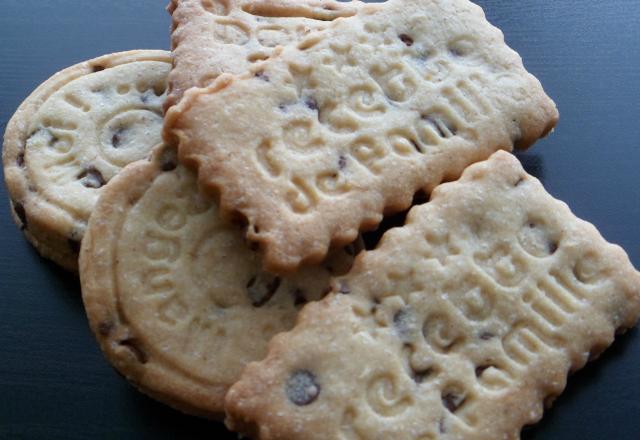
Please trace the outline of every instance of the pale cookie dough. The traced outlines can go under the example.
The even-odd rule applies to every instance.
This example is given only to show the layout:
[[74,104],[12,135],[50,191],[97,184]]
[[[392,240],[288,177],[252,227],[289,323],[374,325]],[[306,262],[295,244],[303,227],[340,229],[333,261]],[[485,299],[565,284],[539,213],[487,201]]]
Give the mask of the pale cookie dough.
[[390,0],[386,3],[361,5],[356,16],[330,21],[324,31],[311,33],[299,43],[277,49],[271,59],[253,66],[248,73],[237,76],[223,74],[208,88],[187,90],[179,104],[167,111],[164,129],[178,139],[180,159],[198,168],[200,182],[205,191],[220,196],[222,215],[242,214],[248,221],[248,239],[259,242],[264,252],[266,268],[277,271],[291,271],[301,263],[321,260],[331,242],[338,245],[352,241],[360,229],[373,229],[386,214],[407,209],[416,190],[429,191],[443,180],[455,179],[468,164],[488,158],[495,150],[528,146],[553,128],[559,116],[553,102],[546,96],[538,80],[524,70],[520,57],[505,44],[502,33],[487,22],[481,8],[465,0]]
[[171,65],[170,55],[167,51],[139,50],[107,55],[75,65],[56,74],[37,88],[22,104],[9,122],[4,136],[3,159],[5,178],[11,200],[14,218],[29,240],[43,256],[52,260],[68,270],[77,271],[77,258],[86,223],[103,186],[126,164],[143,158],[161,140],[162,122],[162,107],[166,92],[166,81]]
[[320,299],[329,289],[329,277],[348,272],[359,245],[333,251],[322,265],[304,268],[287,279],[262,272],[258,254],[246,245],[242,227],[225,223],[219,218],[216,206],[204,200],[198,193],[195,174],[176,162],[175,150],[163,148],[156,151],[151,160],[132,164],[106,186],[91,218],[82,246],[80,266],[83,299],[91,327],[109,361],[142,391],[172,406],[189,413],[216,418],[222,418],[224,394],[238,378],[246,363],[264,357],[269,339],[276,333],[291,329],[300,307],[308,301]]
[[564,390],[568,373],[578,369],[612,343],[615,333],[634,325],[640,313],[640,277],[621,248],[606,242],[592,225],[573,216],[567,205],[552,198],[536,179],[526,174],[515,157],[500,151],[487,161],[469,167],[458,182],[443,184],[434,190],[431,202],[411,209],[406,226],[387,232],[376,250],[359,255],[350,274],[335,281],[334,292],[322,301],[305,307],[292,331],[274,337],[266,360],[248,365],[240,381],[231,388],[226,399],[229,426],[262,440],[275,439],[336,440],[368,439],[475,440],[518,439],[522,426],[537,422],[543,415],[543,403],[548,404]]
[[348,3],[326,0],[172,0],[168,8],[172,18],[172,31],[171,40],[174,65],[169,76],[169,93],[165,105],[167,109],[178,102],[184,92],[192,87],[207,87],[222,73],[243,73],[254,63],[268,59],[275,47],[297,42],[312,31],[323,29],[330,20],[343,16],[353,16],[361,2]]

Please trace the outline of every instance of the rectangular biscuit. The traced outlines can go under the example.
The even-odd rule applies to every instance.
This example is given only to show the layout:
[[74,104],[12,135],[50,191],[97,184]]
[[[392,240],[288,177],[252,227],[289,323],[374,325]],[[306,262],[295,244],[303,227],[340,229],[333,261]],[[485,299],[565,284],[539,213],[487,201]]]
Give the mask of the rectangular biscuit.
[[443,180],[455,179],[468,164],[487,158],[498,149],[525,148],[550,131],[558,120],[557,110],[536,79],[524,69],[520,57],[505,44],[502,33],[487,22],[481,8],[465,0],[391,0],[386,3],[359,5],[356,15],[327,22],[323,31],[311,32],[298,43],[277,48],[268,60],[255,64],[243,75],[222,75],[208,88],[192,89],[165,115],[165,134],[178,141],[181,160],[198,167],[200,184],[205,191],[220,198],[223,215],[240,214],[248,221],[248,239],[261,243],[268,271],[292,271],[302,262],[321,261],[330,245],[352,242],[359,230],[375,228],[385,214],[407,209],[416,190],[429,191]]
[[297,42],[311,32],[324,28],[329,20],[353,15],[361,2],[346,3],[329,0],[171,0],[168,10],[172,18],[171,42],[174,65],[168,79],[169,89],[165,110],[179,101],[185,91],[193,87],[207,87],[222,73],[243,74],[253,63],[268,59],[276,46]]
[[542,418],[544,402],[548,404],[563,391],[568,373],[580,368],[611,344],[616,333],[634,325],[640,313],[640,277],[621,248],[606,242],[592,225],[575,217],[565,204],[552,198],[536,179],[526,174],[517,160],[508,153],[497,152],[489,160],[469,167],[458,182],[444,184],[435,189],[430,202],[412,209],[405,226],[388,231],[376,250],[359,255],[351,272],[335,282],[334,292],[322,301],[305,307],[294,330],[274,337],[266,360],[249,365],[240,381],[233,386],[225,399],[229,426],[260,439],[450,439],[487,440],[519,438],[521,428]]

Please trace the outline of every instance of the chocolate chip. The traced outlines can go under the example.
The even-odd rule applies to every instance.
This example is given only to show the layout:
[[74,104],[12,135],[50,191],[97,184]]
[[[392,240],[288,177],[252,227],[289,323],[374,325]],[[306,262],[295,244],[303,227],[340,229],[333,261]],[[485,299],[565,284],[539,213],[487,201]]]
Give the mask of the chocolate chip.
[[307,370],[298,370],[291,375],[287,381],[285,387],[285,392],[289,400],[297,406],[305,406],[314,402],[320,394],[321,389],[316,380],[316,376]]
[[104,321],[98,325],[98,331],[101,335],[105,337],[109,335],[113,329],[114,325],[112,322],[108,322]]
[[77,176],[77,178],[85,187],[90,188],[96,189],[100,188],[106,184],[106,182],[101,172],[94,167],[90,167]]
[[260,70],[255,73],[255,77],[264,81],[269,82],[270,80],[268,76],[265,72],[264,70]]
[[549,254],[551,255],[555,253],[558,249],[559,246],[557,242],[551,241],[549,241],[547,245]]
[[347,294],[351,293],[351,289],[346,281],[340,281],[339,284],[338,293],[343,294]]
[[69,248],[71,249],[72,253],[76,255],[80,253],[81,245],[81,241],[79,240],[70,238],[68,241]]
[[407,46],[409,47],[413,45],[414,41],[411,37],[406,34],[400,34],[399,37],[402,42]]
[[24,206],[19,202],[13,202],[13,208],[17,216],[21,223],[21,229],[26,229],[28,225],[26,213]]
[[133,338],[129,338],[119,342],[120,345],[125,347],[131,351],[139,363],[144,364],[148,362],[148,357],[144,350],[142,350],[137,339]]
[[113,148],[118,148],[119,145],[121,141],[120,137],[120,133],[119,131],[115,133],[114,133],[111,139],[111,141]]
[[92,69],[94,73],[97,72],[103,71],[105,68],[104,66],[100,65],[94,65],[93,64]]
[[24,166],[25,160],[24,161],[25,155],[24,151],[23,153],[19,153],[16,160],[17,165],[21,168],[25,167]]
[[452,413],[455,413],[464,403],[465,397],[459,394],[455,393],[449,393],[442,395],[442,402],[446,409]]
[[346,167],[347,163],[347,159],[344,155],[340,155],[339,157],[338,164],[340,170],[344,170]]
[[493,333],[489,332],[482,332],[480,335],[480,339],[485,340],[485,341],[488,340],[492,339],[495,335]]
[[519,186],[525,181],[525,177],[520,177],[516,182],[514,185],[514,187],[518,187]]
[[113,148],[117,149],[120,145],[122,141],[121,137],[124,131],[126,131],[122,128],[120,128],[116,130],[112,136],[111,141]]
[[410,141],[414,148],[418,153],[424,153],[424,152],[420,146],[415,140],[411,139]]
[[310,97],[309,97],[305,99],[305,105],[311,110],[316,111],[318,110],[318,106],[317,102],[314,98]]
[[247,293],[251,302],[254,307],[260,307],[266,304],[275,294],[281,283],[281,279],[275,276],[264,274],[252,277],[247,284]]
[[397,333],[402,339],[406,339],[410,337],[412,332],[416,327],[416,320],[411,308],[410,307],[406,307],[396,312],[393,318],[393,323]]

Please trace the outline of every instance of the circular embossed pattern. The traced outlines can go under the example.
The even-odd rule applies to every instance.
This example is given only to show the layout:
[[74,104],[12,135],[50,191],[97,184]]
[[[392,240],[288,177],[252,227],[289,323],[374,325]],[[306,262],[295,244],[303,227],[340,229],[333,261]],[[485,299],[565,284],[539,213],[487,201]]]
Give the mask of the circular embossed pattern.
[[167,77],[171,66],[170,54],[165,51],[139,50],[108,55],[75,65],[55,75],[38,87],[21,105],[7,126],[4,139],[3,164],[15,220],[28,239],[41,254],[69,270],[76,271],[78,252],[87,222],[103,186],[127,164],[145,157],[153,146],[161,142],[162,106],[165,98]]
[[[258,254],[247,246],[242,228],[225,222],[219,217],[217,206],[203,199],[198,193],[195,173],[177,164],[174,150],[164,146],[154,153],[151,162],[143,161],[130,165],[106,187],[90,220],[80,257],[80,272],[84,301],[91,326],[108,358],[125,376],[145,392],[172,406],[191,413],[212,417],[222,416],[225,391],[237,380],[246,363],[263,358],[272,335],[292,328],[298,311],[304,303],[321,298],[328,290],[330,276],[347,273],[357,249],[353,246],[334,251],[322,265],[306,267],[287,278],[262,272]],[[311,377],[301,376],[292,384],[292,394],[298,403],[310,402],[319,391]]]

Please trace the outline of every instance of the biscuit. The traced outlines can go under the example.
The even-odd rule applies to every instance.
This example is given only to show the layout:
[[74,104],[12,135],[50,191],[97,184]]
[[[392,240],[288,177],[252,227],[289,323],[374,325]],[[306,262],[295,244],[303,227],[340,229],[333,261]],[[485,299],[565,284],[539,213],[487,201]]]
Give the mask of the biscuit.
[[161,141],[162,105],[165,98],[166,80],[171,64],[170,54],[166,51],[140,50],[107,55],[72,66],[56,74],[37,88],[21,105],[8,124],[4,137],[3,158],[4,170],[14,218],[29,240],[43,256],[72,271],[77,271],[77,261],[80,244],[88,218],[103,186],[125,165],[146,156],[152,147]]
[[552,198],[536,179],[526,174],[517,160],[506,152],[497,152],[487,161],[469,167],[458,182],[444,184],[435,189],[430,203],[413,208],[404,227],[389,230],[376,250],[360,254],[349,274],[336,280],[333,292],[322,301],[304,307],[293,330],[273,338],[265,361],[250,364],[226,397],[229,426],[260,439],[461,439],[472,440],[518,439],[522,426],[537,422],[553,399],[564,390],[568,373],[580,368],[611,344],[616,333],[634,325],[640,313],[640,277],[621,248],[606,242],[592,225],[573,216],[567,205]]
[[323,258],[330,243],[340,245],[354,240],[359,230],[373,229],[384,215],[408,208],[416,190],[429,191],[441,181],[455,179],[468,164],[488,158],[495,150],[527,147],[554,127],[558,117],[554,103],[546,96],[538,80],[524,70],[520,57],[505,44],[502,33],[487,22],[481,8],[465,0],[390,0],[386,3],[361,5],[354,17],[335,19],[324,31],[311,33],[298,44],[278,48],[269,60],[252,66],[249,72],[238,76],[223,74],[209,88],[190,89],[166,115],[164,129],[178,140],[180,159],[198,168],[200,182],[205,191],[219,196],[223,216],[240,214],[248,220],[248,238],[261,244],[267,270],[290,271],[302,262],[314,262]]
[[168,8],[172,18],[172,31],[171,40],[174,65],[168,79],[169,91],[165,106],[166,110],[179,101],[185,91],[192,87],[207,87],[222,73],[243,73],[254,63],[267,59],[277,46],[299,41],[312,31],[323,29],[328,21],[338,17],[354,15],[360,2],[345,3],[325,0],[172,0]]
[[305,302],[319,299],[328,292],[330,275],[348,273],[357,248],[353,246],[332,252],[322,265],[304,268],[287,279],[262,272],[258,253],[246,246],[242,227],[225,223],[219,218],[216,205],[206,201],[198,194],[195,173],[176,163],[175,150],[164,148],[157,150],[150,161],[140,161],[129,166],[106,186],[89,221],[80,256],[80,272],[83,299],[91,327],[105,355],[114,366],[143,392],[185,412],[215,418],[222,418],[224,396],[229,386],[235,382],[247,362],[260,359],[265,355],[268,340],[277,333],[291,328],[299,309]]

